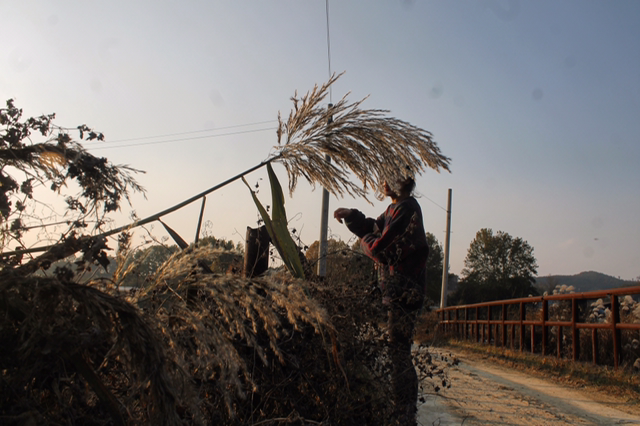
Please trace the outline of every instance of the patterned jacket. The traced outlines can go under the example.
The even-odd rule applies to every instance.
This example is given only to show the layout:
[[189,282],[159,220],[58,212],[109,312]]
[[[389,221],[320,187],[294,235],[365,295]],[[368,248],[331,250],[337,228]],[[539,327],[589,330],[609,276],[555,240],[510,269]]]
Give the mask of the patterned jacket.
[[360,211],[353,209],[351,214],[345,218],[345,222],[350,231],[361,238],[361,246],[365,254],[386,267],[386,277],[400,276],[403,287],[407,286],[417,288],[422,294],[426,285],[425,269],[429,250],[423,223],[422,213],[419,203],[411,196],[399,202],[389,205],[383,214],[376,219],[368,218]]

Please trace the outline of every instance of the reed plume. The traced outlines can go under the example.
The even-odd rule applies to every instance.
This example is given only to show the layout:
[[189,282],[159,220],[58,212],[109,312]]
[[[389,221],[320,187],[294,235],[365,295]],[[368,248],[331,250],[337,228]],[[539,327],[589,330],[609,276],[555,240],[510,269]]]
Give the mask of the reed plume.
[[[304,177],[311,185],[320,184],[335,196],[360,196],[368,200],[367,195],[370,189],[376,190],[384,180],[395,180],[399,174],[422,174],[427,168],[450,171],[449,166],[450,159],[442,154],[431,133],[409,123],[386,115],[390,111],[377,109],[362,109],[361,105],[366,99],[353,103],[347,102],[347,94],[334,105],[324,108],[322,104],[326,97],[329,87],[343,74],[334,74],[328,82],[300,97],[296,94],[291,98],[294,107],[285,123],[278,115],[278,142],[272,160],[283,164],[287,171],[289,179],[289,190],[292,194],[300,177]],[[361,187],[350,178],[350,171],[361,181]],[[326,160],[327,155],[332,161]]]

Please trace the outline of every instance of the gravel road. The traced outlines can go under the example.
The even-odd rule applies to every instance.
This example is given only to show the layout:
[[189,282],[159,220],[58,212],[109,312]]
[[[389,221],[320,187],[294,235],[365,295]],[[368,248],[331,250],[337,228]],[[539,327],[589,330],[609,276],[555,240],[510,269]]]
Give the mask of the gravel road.
[[423,379],[422,388],[424,402],[419,403],[418,414],[419,425],[575,425],[595,425],[640,424],[640,408],[607,395],[563,386],[504,367],[483,361],[481,357],[453,352],[447,349],[428,347],[416,348],[423,358],[430,357],[431,362],[427,370],[437,373]]

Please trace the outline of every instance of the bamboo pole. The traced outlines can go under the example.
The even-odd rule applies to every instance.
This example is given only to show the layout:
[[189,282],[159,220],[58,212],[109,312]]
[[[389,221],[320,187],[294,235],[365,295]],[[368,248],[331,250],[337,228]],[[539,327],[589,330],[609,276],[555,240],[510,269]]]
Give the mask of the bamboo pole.
[[[180,203],[148,217],[131,223],[127,225],[116,228],[98,235],[95,237],[107,237],[129,229],[141,226],[157,220],[164,216],[177,210],[229,184],[279,158],[279,154],[270,158],[250,168],[243,172],[232,177]],[[0,256],[5,257],[16,255],[40,252],[46,251],[59,244],[39,247],[2,253]]]

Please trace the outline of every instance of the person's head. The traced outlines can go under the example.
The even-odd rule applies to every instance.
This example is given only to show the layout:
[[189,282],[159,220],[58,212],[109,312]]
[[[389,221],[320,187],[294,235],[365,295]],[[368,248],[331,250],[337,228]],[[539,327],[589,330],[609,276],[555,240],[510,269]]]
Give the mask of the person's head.
[[411,176],[403,176],[393,180],[385,180],[382,186],[382,195],[391,197],[393,199],[403,199],[412,196],[415,185],[415,179]]

